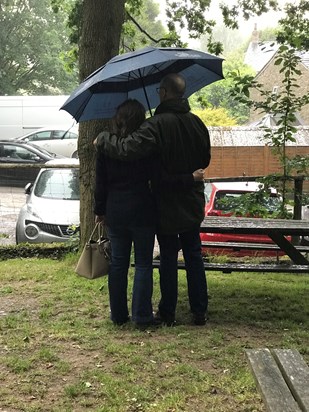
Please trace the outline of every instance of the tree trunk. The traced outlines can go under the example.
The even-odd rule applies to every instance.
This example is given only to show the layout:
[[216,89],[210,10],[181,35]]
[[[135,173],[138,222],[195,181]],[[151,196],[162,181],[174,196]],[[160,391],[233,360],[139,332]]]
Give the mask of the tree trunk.
[[[118,54],[119,48],[121,30],[124,19],[124,6],[125,0],[84,0],[82,14],[81,35],[79,47],[79,58],[80,80],[83,81],[88,75],[101,66],[114,56]],[[93,141],[97,135],[106,125],[106,121],[100,120],[93,121],[81,122],[79,125],[79,134],[78,149],[80,164],[80,225],[81,230],[80,235],[80,247],[82,248],[90,235],[94,224],[93,199],[95,175],[95,159],[96,155]]]

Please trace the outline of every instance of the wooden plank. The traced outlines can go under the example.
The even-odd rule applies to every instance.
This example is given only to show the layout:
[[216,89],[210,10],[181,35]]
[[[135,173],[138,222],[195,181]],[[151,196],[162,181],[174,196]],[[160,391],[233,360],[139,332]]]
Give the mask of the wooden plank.
[[214,233],[251,234],[266,235],[271,237],[271,234],[286,236],[294,235],[305,236],[309,235],[309,220],[268,219],[240,217],[230,216],[227,218],[223,216],[206,216],[200,226],[200,233]]
[[[264,250],[268,250],[281,251],[281,250],[276,244],[268,243],[256,243],[234,242],[213,242],[201,241],[202,247],[209,248],[230,248],[239,250],[243,249]],[[293,247],[302,252],[309,252],[309,246],[302,245],[298,245]]]
[[256,381],[257,386],[264,400],[268,412],[302,412],[291,393],[269,349],[252,349],[250,350],[246,350],[246,354],[251,368]]
[[[293,273],[309,275],[309,270],[307,265],[294,265],[290,264],[286,265],[280,264],[252,264],[228,263],[214,263],[204,262],[204,266],[205,270],[212,271],[220,271],[224,273],[241,272],[272,273]],[[153,268],[159,268],[160,264],[160,260],[155,259],[153,262]],[[185,262],[178,262],[178,269],[185,269]]]
[[297,350],[287,349],[276,349],[272,351],[273,355],[276,360],[280,370],[290,389],[293,395],[297,401],[300,407],[303,412],[309,412],[309,368],[300,354]]
[[308,265],[298,265],[290,264],[292,265],[270,264],[247,264],[227,263],[223,264],[217,263],[209,263],[205,262],[204,265],[205,270],[214,271],[222,271],[223,273],[242,272],[270,273],[291,273],[309,275]]
[[[280,249],[277,245],[273,244],[254,243],[236,242],[213,242],[201,241],[202,247],[209,248],[234,248],[239,250],[244,249],[249,249],[260,250],[258,249],[272,250],[279,251]],[[309,252],[309,247],[308,250]]]

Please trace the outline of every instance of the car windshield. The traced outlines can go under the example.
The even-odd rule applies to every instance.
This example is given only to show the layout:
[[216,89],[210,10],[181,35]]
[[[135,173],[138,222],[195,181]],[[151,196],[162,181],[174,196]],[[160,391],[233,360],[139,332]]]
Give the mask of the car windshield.
[[[229,211],[233,211],[238,206],[242,196],[250,194],[247,192],[233,192],[217,191],[214,202],[214,209],[228,212]],[[274,194],[275,195],[265,196],[262,201],[262,206],[266,208],[269,212],[273,212],[279,209],[281,200],[280,197]]]
[[48,151],[42,147],[38,146],[35,144],[31,142],[28,143],[28,144],[36,149],[40,152],[48,156],[52,157],[56,157],[56,154]]
[[38,197],[45,198],[58,199],[75,200],[79,200],[79,169],[51,169],[49,170],[44,170],[39,177],[34,189],[34,194]]

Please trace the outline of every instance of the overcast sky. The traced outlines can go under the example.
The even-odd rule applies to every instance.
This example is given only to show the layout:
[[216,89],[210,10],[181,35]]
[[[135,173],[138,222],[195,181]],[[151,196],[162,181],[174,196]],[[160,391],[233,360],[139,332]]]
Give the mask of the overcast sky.
[[[254,28],[255,22],[257,25],[257,29],[260,30],[270,27],[276,27],[279,19],[283,14],[272,12],[259,17],[254,17],[247,21],[241,21],[240,28],[244,36],[250,36]],[[219,1],[213,0],[209,15],[208,13],[206,18],[211,18],[223,23],[221,12],[219,8]],[[162,23],[164,23],[165,15],[166,0],[155,0],[160,6]],[[183,40],[189,42],[189,47],[196,47],[198,43],[196,41],[188,39],[187,35],[184,31],[183,36]],[[232,0],[225,0],[225,3],[229,5],[232,3]],[[280,3],[285,4],[288,0],[281,0]]]

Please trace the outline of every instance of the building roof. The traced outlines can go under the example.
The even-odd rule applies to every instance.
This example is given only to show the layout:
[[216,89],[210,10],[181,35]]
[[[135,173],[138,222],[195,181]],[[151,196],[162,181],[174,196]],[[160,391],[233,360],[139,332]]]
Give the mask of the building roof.
[[[276,115],[269,113],[267,113],[255,122],[248,124],[248,126],[253,127],[262,127],[260,126],[269,127],[273,127],[277,126],[278,121],[280,117],[277,113]],[[295,126],[300,126],[305,124],[299,113],[295,113],[295,122],[292,124]]]
[[[244,63],[252,67],[257,73],[261,71],[274,56],[279,48],[279,44],[274,41],[270,41],[260,42],[259,38],[259,34],[256,23],[254,29],[252,33],[251,41],[245,54]],[[309,69],[309,51],[303,51],[295,53],[300,57],[302,65]]]
[[[211,141],[211,145],[214,147],[234,147],[257,146],[265,146],[265,141],[263,137],[265,133],[261,127],[239,126],[221,127],[208,127],[209,132]],[[288,142],[286,146],[299,146],[297,147],[309,146],[309,126],[296,126],[297,131],[294,136],[296,140],[295,142]]]
[[266,42],[262,43],[256,42],[250,42],[244,58],[244,63],[252,67],[256,72],[260,72],[265,66],[273,57],[277,51],[279,47],[277,43],[271,42]]
[[303,65],[308,69],[309,69],[309,51],[302,51],[304,52],[300,52],[296,53],[300,58]]

